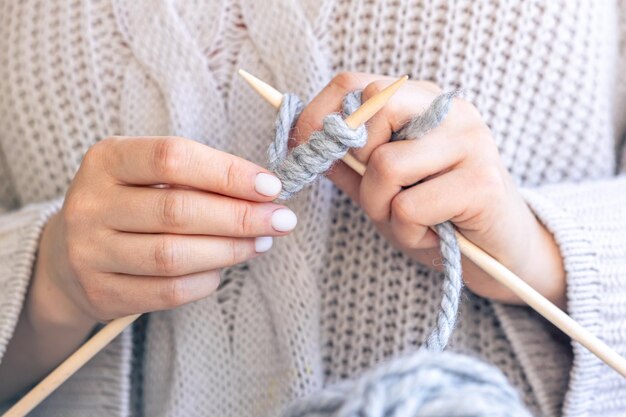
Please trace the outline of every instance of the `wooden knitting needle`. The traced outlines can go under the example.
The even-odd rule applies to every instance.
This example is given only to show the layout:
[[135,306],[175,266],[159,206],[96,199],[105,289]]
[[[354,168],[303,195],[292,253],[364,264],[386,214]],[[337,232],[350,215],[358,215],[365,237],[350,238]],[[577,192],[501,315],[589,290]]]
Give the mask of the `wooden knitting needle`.
[[[494,258],[456,231],[455,233],[462,253],[474,263],[510,290],[528,305],[570,337],[585,347],[626,379],[626,360],[606,344],[574,320],[568,315]],[[365,103],[346,119],[347,124],[353,129],[364,123],[383,107],[387,100],[375,100],[379,95],[384,97],[388,100],[408,77],[405,76],[395,82]],[[276,108],[280,106],[283,95],[271,86],[248,73],[240,69],[239,74],[264,98]],[[361,175],[365,172],[366,166],[348,154],[348,162],[344,156],[343,161]]]
[[[405,75],[368,100],[367,103],[360,107],[345,119],[346,124],[352,129],[355,129],[369,119],[382,108],[404,83],[408,80],[408,76]],[[249,73],[243,69],[239,69],[238,73],[265,99],[276,108],[280,106],[283,95],[278,91]],[[348,152],[341,160],[362,176],[367,167],[350,154]]]
[[[137,314],[114,320],[103,328],[61,364],[6,412],[2,417],[21,417],[25,415],[53,392],[64,382],[141,315]],[[350,127],[355,128],[373,116],[388,100],[393,93],[409,78],[405,76],[398,80],[394,84],[373,97],[363,106],[356,110],[346,121]],[[279,106],[283,96],[274,89],[263,83],[258,83],[257,87],[260,94],[272,101],[275,107]],[[366,167],[357,160],[353,158],[346,161],[358,172],[363,173]],[[240,70],[241,76],[252,76]]]

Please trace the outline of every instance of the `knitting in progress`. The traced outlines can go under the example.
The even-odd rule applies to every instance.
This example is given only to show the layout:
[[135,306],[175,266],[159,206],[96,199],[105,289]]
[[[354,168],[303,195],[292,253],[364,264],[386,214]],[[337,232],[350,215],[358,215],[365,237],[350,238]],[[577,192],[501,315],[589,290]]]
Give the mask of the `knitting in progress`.
[[[353,381],[343,381],[295,404],[287,412],[284,417],[343,416],[400,417],[439,416],[529,416],[514,390],[499,370],[472,358],[443,352],[455,326],[462,289],[461,255],[452,223],[447,222],[434,226],[439,237],[444,269],[443,293],[435,327],[426,341],[425,348],[412,355],[384,363]],[[303,108],[302,102],[294,94],[286,94],[279,109],[275,125],[275,139],[268,149],[269,167],[283,183],[283,190],[278,198],[288,199],[327,170],[353,147],[361,148],[367,143],[367,130],[364,125],[352,130],[344,121],[344,117],[354,112],[361,105],[361,92],[353,92],[345,96],[343,103],[343,115],[335,113],[325,117],[322,130],[314,132],[306,142],[296,147],[289,154],[288,147],[289,136]],[[392,140],[417,140],[442,123],[459,91],[454,91],[438,96],[426,111],[410,120],[403,128],[393,134]]]

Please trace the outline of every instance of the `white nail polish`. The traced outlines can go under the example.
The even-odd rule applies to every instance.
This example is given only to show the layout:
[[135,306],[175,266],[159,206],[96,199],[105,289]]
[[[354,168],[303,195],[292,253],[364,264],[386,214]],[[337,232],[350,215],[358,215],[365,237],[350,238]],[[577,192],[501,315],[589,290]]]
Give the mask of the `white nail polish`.
[[255,251],[258,253],[262,253],[268,251],[273,245],[273,238],[269,236],[265,236],[267,237],[259,237],[255,238]]
[[256,175],[255,182],[255,190],[259,193],[266,196],[274,196],[278,194],[282,189],[282,185],[279,179],[272,175],[264,173],[260,173]]
[[294,229],[297,223],[297,218],[294,212],[286,208],[275,210],[272,215],[271,220],[272,227],[276,230],[280,232],[286,232],[290,231]]

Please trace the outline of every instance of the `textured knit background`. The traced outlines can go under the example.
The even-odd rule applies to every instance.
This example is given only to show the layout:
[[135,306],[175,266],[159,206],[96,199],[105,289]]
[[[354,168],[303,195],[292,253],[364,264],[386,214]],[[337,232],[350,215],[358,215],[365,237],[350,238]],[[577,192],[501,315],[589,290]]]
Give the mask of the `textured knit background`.
[[[447,90],[462,87],[491,127],[503,158],[537,215],[554,232],[563,254],[568,275],[569,310],[573,317],[626,355],[626,179],[617,176],[620,138],[626,124],[623,81],[618,76],[626,70],[619,53],[623,37],[618,24],[624,6],[610,0],[325,0],[168,0],[5,0],[0,3],[0,199],[6,214],[0,216],[0,356],[11,336],[29,279],[41,226],[54,211],[88,147],[106,135],[178,134],[264,164],[275,112],[234,74],[239,66],[308,101],[339,70],[355,70],[433,80]],[[301,219],[296,231],[261,258],[225,272],[224,285],[217,295],[181,309],[151,315],[146,342],[144,404],[148,416],[274,416],[294,398],[314,391],[329,382],[354,375],[382,360],[420,346],[434,322],[440,298],[440,275],[406,258],[379,236],[364,214],[325,180],[289,203]],[[506,307],[467,295],[450,348],[481,357],[502,369],[537,415],[620,416],[626,414],[626,383],[579,346],[572,348],[526,308]],[[129,414],[131,338],[127,332],[42,405],[39,416],[124,416]]]

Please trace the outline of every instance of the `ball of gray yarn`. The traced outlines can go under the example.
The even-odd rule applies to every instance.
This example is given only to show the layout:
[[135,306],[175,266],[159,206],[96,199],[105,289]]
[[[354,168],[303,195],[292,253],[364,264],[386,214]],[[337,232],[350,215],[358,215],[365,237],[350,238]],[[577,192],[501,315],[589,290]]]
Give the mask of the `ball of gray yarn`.
[[476,359],[466,356],[447,352],[439,353],[421,351],[409,356],[397,358],[391,362],[383,363],[352,381],[344,381],[329,387],[307,398],[299,400],[287,409],[282,417],[502,417],[531,417],[530,413],[526,410],[514,388],[509,384],[505,376],[496,368]]

